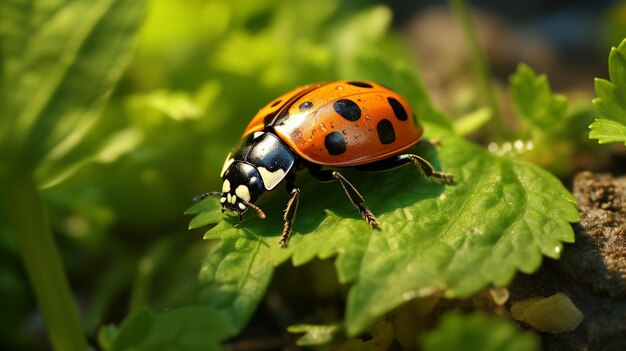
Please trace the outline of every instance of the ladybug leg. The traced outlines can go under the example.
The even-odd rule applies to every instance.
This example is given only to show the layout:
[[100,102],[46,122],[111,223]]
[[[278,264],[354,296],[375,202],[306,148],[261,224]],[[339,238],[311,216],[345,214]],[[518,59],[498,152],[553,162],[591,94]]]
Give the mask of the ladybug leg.
[[293,222],[295,218],[296,212],[298,206],[299,200],[300,189],[296,187],[294,183],[295,179],[295,172],[291,172],[287,174],[286,183],[286,187],[291,197],[284,212],[284,228],[281,236],[279,240],[280,247],[286,247],[292,231],[293,226]]
[[354,206],[357,208],[363,219],[365,219],[370,226],[374,228],[378,228],[378,223],[375,217],[369,208],[365,204],[364,198],[358,191],[343,175],[336,171],[328,170],[322,170],[310,168],[310,174],[320,181],[325,182],[339,181],[348,197]]
[[425,159],[420,156],[413,154],[402,154],[386,159],[355,167],[360,170],[371,171],[384,171],[394,169],[411,163],[415,164],[423,175],[430,179],[434,179],[443,183],[449,184],[453,183],[453,177],[451,174],[442,172],[435,171],[434,167]]
[[296,213],[299,201],[300,188],[294,187],[290,193],[291,197],[284,212],[284,228],[281,236],[279,240],[280,247],[286,247],[290,236],[292,231],[293,223]]
[[422,174],[424,174],[427,178],[436,180],[446,184],[450,184],[453,183],[453,177],[451,174],[442,172],[435,171],[434,167],[425,159],[417,155],[413,154],[405,154],[397,157],[407,157],[411,159],[418,167]]

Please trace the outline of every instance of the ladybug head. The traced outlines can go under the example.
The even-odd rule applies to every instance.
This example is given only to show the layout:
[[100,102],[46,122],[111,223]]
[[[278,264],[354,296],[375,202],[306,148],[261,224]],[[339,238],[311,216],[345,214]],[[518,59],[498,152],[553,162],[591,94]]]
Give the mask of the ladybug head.
[[253,205],[259,197],[265,190],[261,177],[256,168],[245,162],[240,161],[236,161],[231,164],[223,175],[222,195],[220,202],[222,205],[222,210],[228,210],[240,215],[246,211],[250,207],[256,210],[260,217],[264,217],[263,212],[257,207]]
[[245,162],[239,161],[235,161],[230,164],[223,175],[223,183],[221,192],[214,192],[203,194],[193,199],[198,201],[210,195],[221,195],[220,202],[222,206],[222,212],[227,210],[236,214],[241,218],[242,214],[249,208],[254,209],[260,218],[264,219],[265,215],[261,209],[257,207],[254,203],[265,190],[261,177],[256,168]]

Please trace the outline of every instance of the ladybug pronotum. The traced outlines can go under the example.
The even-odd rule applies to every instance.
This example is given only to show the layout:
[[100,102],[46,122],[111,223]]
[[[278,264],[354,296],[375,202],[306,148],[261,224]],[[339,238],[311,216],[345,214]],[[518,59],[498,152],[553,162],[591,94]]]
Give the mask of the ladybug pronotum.
[[221,191],[202,194],[193,199],[198,201],[210,195],[219,195],[222,211],[228,210],[234,212],[242,221],[242,214],[249,208],[255,210],[260,218],[265,219],[265,213],[254,204],[264,192],[272,190],[284,180],[290,197],[284,215],[284,229],[279,241],[281,247],[287,245],[292,229],[299,200],[300,189],[295,185],[295,172],[306,168],[313,177],[323,182],[339,181],[350,200],[365,220],[375,229],[378,225],[376,218],[366,205],[362,196],[352,184],[339,172],[325,167],[352,167],[361,170],[379,171],[392,169],[412,163],[427,177],[447,183],[452,181],[452,175],[435,171],[432,165],[420,156],[404,152],[418,142],[424,129],[417,121],[411,107],[403,97],[382,85],[367,81],[337,81],[309,85],[294,90],[276,99],[260,110],[246,128],[240,142],[227,157],[221,172],[223,183]]

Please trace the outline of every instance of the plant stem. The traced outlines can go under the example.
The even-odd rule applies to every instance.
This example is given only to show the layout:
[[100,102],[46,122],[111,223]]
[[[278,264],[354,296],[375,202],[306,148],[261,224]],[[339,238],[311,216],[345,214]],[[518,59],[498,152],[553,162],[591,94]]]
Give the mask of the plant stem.
[[473,67],[478,80],[479,80],[480,88],[483,98],[492,111],[494,119],[492,118],[497,135],[501,136],[505,133],[502,116],[499,107],[495,89],[492,82],[492,77],[483,53],[478,43],[477,37],[472,23],[467,4],[464,0],[448,0],[449,5],[460,23],[464,35],[470,51]]
[[36,299],[45,321],[51,344],[55,350],[87,350],[87,345],[81,325],[77,310],[56,246],[55,242],[49,227],[43,203],[30,172],[22,172],[9,175],[1,179],[2,193],[0,194],[11,229],[15,233],[21,251],[21,255],[34,291]]

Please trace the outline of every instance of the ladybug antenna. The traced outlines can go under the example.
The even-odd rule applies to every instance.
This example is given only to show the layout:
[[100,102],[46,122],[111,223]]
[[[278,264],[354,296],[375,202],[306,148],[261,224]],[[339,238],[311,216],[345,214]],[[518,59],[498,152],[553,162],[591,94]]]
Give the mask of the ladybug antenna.
[[257,206],[249,202],[245,202],[244,204],[249,207],[256,211],[259,218],[262,219],[266,219],[266,216],[264,212]]
[[213,196],[217,195],[222,196],[225,194],[221,192],[209,192],[197,196],[193,198],[193,201],[200,201],[204,199],[209,196]]

